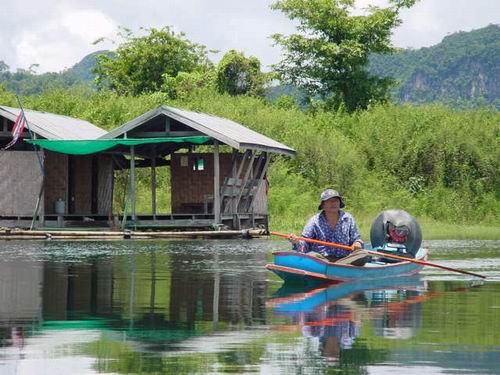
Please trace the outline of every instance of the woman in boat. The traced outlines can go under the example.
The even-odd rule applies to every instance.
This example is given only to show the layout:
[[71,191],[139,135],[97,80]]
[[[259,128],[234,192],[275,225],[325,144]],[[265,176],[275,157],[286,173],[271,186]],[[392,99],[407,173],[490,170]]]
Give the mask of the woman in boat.
[[309,243],[298,239],[296,235],[292,234],[288,237],[293,245],[294,250],[325,258],[338,264],[350,264],[360,266],[364,265],[369,258],[369,254],[363,250],[364,245],[354,219],[351,214],[342,210],[345,205],[341,196],[336,190],[331,189],[327,189],[320,195],[319,213],[310,218],[303,230],[302,237],[328,242],[351,246],[353,247],[353,251],[340,249],[333,247]]

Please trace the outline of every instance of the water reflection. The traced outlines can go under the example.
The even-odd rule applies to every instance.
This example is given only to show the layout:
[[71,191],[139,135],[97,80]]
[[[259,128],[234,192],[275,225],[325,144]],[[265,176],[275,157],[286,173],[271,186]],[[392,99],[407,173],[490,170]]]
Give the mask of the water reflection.
[[[168,362],[162,359],[165,353],[178,350],[189,339],[266,323],[265,301],[267,290],[264,270],[260,265],[266,262],[266,251],[250,252],[229,250],[221,258],[220,247],[192,246],[184,241],[183,246],[191,251],[180,251],[178,244],[153,245],[150,250],[127,251],[97,256],[88,256],[76,262],[58,259],[60,249],[57,245],[37,262],[28,257],[14,256],[6,262],[0,262],[0,372],[14,365],[13,373],[26,366],[26,362],[45,353],[67,359],[70,353],[81,357],[71,365],[81,364],[80,370],[89,369],[88,361],[81,361],[84,356],[96,357],[95,370],[109,369],[129,357],[140,358],[141,366],[133,369],[138,372],[164,368]],[[258,266],[244,268],[245,264]]]
[[[192,241],[160,241],[150,242],[119,241],[115,242],[31,242],[0,244],[3,257],[0,261],[0,374],[135,373],[260,373],[271,374],[340,372],[358,374],[394,371],[404,367],[405,373],[429,372],[472,373],[495,373],[500,356],[500,285],[492,281],[476,289],[463,280],[431,279],[427,276],[373,281],[369,283],[347,283],[309,290],[281,287],[282,283],[264,268],[277,244],[264,241]],[[500,276],[500,270],[490,265],[490,272]],[[499,246],[487,251],[489,257]]]
[[309,290],[284,286],[276,294],[268,303],[273,309],[273,313],[278,316],[286,316],[291,318],[291,328],[297,327],[305,338],[309,339],[327,361],[338,362],[346,350],[352,349],[364,325],[369,324],[375,335],[386,338],[407,339],[413,336],[421,324],[421,304],[427,292],[426,284],[419,276],[412,277],[351,282],[329,285]]

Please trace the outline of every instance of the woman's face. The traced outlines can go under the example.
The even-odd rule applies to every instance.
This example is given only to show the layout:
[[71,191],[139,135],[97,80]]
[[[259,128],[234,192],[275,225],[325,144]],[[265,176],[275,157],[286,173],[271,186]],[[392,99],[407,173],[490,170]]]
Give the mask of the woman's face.
[[322,207],[325,212],[338,212],[340,209],[340,200],[338,197],[334,197],[322,202]]

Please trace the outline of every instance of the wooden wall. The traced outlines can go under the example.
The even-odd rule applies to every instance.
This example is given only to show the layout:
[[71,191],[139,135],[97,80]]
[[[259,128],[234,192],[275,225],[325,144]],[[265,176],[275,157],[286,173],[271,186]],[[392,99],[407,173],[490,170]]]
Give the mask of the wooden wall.
[[72,174],[73,192],[70,203],[73,207],[73,214],[91,214],[92,199],[92,156],[72,156],[72,162],[70,168],[72,168]]
[[[214,183],[214,157],[212,153],[180,153],[172,155],[171,164],[171,191],[172,213],[203,213],[203,204],[205,196],[209,196],[213,195]],[[229,174],[231,169],[231,154],[220,154],[220,179],[222,184],[225,176]],[[204,171],[193,170],[193,166],[198,158],[203,158],[204,162]]]
[[[205,200],[210,200],[209,213],[213,213],[211,204],[213,195],[214,183],[214,166],[213,161],[214,157],[212,153],[178,153],[172,155],[171,164],[171,191],[172,213],[176,214],[187,213],[203,213]],[[267,214],[267,181],[263,181],[257,188],[253,204],[253,213]],[[224,181],[232,176],[232,155],[227,153],[223,153],[219,155],[220,172],[220,184],[223,190]],[[204,171],[195,170],[193,166],[199,158],[203,158],[204,162]],[[242,178],[246,171],[242,171],[240,177]]]
[[[42,180],[42,175],[40,166],[34,151],[4,151],[0,153],[0,216],[32,216],[34,212],[40,189]],[[39,212],[43,212],[44,206],[42,200]]]
[[60,198],[65,202],[67,208],[68,196],[68,155],[46,151],[45,154],[45,172],[44,191],[45,213],[48,214],[55,214],[55,202]]
[[[55,203],[60,197],[65,203],[66,214],[71,213],[79,215],[88,215],[92,214],[92,207],[93,189],[95,189],[94,198],[97,199],[95,214],[104,215],[111,214],[112,204],[113,172],[113,166],[111,157],[106,155],[90,156],[70,156],[57,153],[47,152],[45,163],[46,176],[45,183],[44,199],[46,209],[45,214],[55,214]],[[71,191],[73,196],[68,196]],[[92,171],[94,167],[97,171]],[[71,189],[69,184],[72,184]]]
[[113,179],[114,173],[113,166],[113,162],[111,157],[107,155],[98,155],[98,169],[97,173],[98,177],[97,196],[97,204],[98,214],[102,215],[106,215],[111,214],[112,210],[113,186]]

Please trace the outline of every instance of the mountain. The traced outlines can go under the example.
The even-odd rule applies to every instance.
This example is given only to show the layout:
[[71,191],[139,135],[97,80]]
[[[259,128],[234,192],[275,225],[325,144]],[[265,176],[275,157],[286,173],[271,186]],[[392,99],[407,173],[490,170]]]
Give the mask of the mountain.
[[[468,32],[460,32],[447,36],[438,44],[431,47],[416,49],[402,49],[391,55],[373,55],[370,59],[369,70],[372,74],[385,77],[391,77],[396,81],[396,85],[392,91],[392,99],[397,102],[407,102],[418,104],[438,102],[446,104],[456,108],[469,108],[484,105],[491,105],[500,110],[500,26],[496,25],[489,26]],[[278,85],[267,89],[267,99],[272,102],[282,95],[286,95],[297,98],[305,97],[300,90],[289,85]]]
[[409,49],[400,51],[392,55],[375,55],[371,57],[369,69],[373,74],[388,77],[393,77],[398,83],[393,92],[393,96],[396,101],[417,103],[442,102],[456,106],[472,106],[484,104],[489,104],[500,108],[500,25],[490,25],[486,27],[468,32],[459,32],[445,37],[441,43],[431,47],[414,50]]
[[98,51],[90,54],[86,56],[79,62],[72,67],[67,70],[70,73],[84,81],[93,81],[95,77],[92,70],[96,67],[96,60],[98,55],[112,56],[114,53],[110,51],[106,50],[101,50],[103,51]]
[[15,72],[10,72],[8,66],[2,61],[0,61],[0,84],[5,84],[7,89],[21,95],[28,95],[39,94],[49,88],[65,88],[77,86],[81,86],[94,87],[94,74],[92,72],[96,65],[96,56],[102,54],[110,55],[114,52],[106,51],[97,51],[86,56],[79,62],[70,68],[58,73],[52,72],[40,74],[36,74],[29,70],[19,69]]

